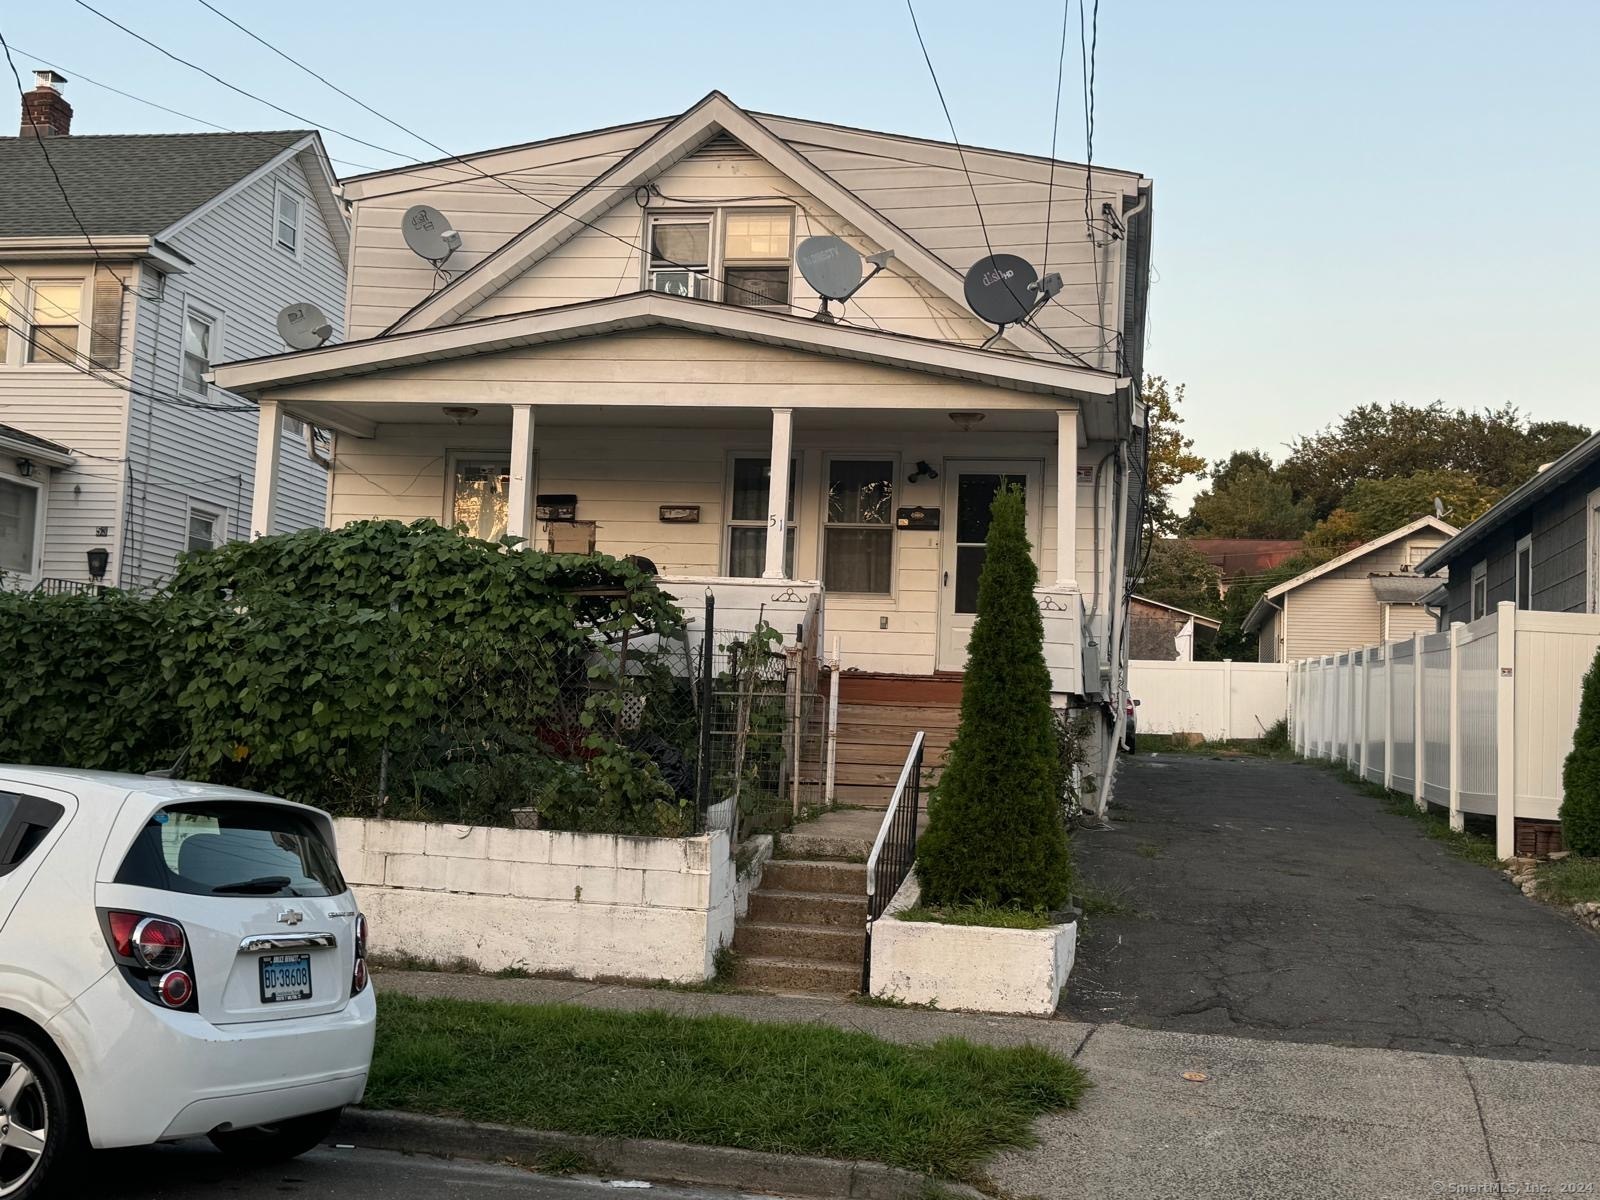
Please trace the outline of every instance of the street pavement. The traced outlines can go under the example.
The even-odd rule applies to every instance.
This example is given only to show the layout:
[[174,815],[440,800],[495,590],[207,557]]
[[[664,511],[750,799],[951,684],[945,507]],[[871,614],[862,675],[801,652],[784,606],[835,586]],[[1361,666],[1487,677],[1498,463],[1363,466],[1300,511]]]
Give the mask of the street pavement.
[[80,1194],[107,1200],[283,1200],[284,1196],[305,1200],[499,1200],[596,1200],[600,1197],[654,1197],[658,1200],[746,1200],[737,1193],[711,1189],[618,1186],[638,1181],[543,1177],[518,1167],[351,1148],[321,1148],[282,1166],[249,1169],[235,1164],[200,1141],[165,1147],[95,1154]]
[[1130,912],[1089,918],[1063,1005],[1063,1016],[1096,1023],[1112,1021],[1156,1029],[1568,1063],[1600,1064],[1600,939],[1566,915],[1525,898],[1492,869],[1456,858],[1410,822],[1316,766],[1258,759],[1220,760],[1188,754],[1142,754],[1121,763],[1111,831],[1084,831],[1074,838],[1079,871],[1089,882],[1123,895]]

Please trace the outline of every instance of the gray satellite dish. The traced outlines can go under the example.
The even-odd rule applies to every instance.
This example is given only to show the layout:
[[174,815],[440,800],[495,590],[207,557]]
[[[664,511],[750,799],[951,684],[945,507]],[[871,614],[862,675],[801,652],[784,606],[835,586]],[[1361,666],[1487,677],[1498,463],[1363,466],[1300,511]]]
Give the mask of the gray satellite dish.
[[845,300],[863,282],[863,260],[861,255],[840,238],[830,235],[808,237],[797,247],[796,260],[803,277],[824,300]]
[[1027,261],[1015,255],[998,254],[978,260],[965,276],[964,295],[969,308],[983,320],[1000,328],[1016,323],[1029,315],[1039,302],[1037,273]]
[[287,305],[278,315],[276,324],[280,336],[289,347],[299,350],[315,349],[325,343],[333,332],[331,324],[319,308],[310,302]]
[[407,246],[420,257],[436,264],[443,262],[461,245],[461,237],[451,226],[449,221],[439,210],[427,205],[417,204],[408,209],[402,217],[402,230]]

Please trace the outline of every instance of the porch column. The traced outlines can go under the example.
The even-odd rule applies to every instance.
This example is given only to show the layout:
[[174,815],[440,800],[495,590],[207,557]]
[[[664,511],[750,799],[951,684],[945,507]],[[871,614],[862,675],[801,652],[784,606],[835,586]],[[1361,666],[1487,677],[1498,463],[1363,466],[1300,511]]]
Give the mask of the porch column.
[[1057,415],[1057,457],[1058,499],[1056,547],[1057,566],[1056,579],[1057,587],[1076,587],[1075,549],[1076,543],[1078,432],[1079,412],[1075,409],[1061,409]]
[[251,540],[270,535],[274,528],[280,478],[280,458],[282,419],[279,401],[263,400],[258,403],[259,412],[250,520]]
[[508,500],[507,534],[527,539],[523,546],[531,545],[535,535],[534,518],[533,470],[534,464],[534,407],[530,405],[514,405],[512,409],[512,430]]
[[769,510],[763,578],[780,579],[785,577],[785,559],[787,514],[792,440],[792,409],[775,407],[772,411],[772,428],[769,473]]

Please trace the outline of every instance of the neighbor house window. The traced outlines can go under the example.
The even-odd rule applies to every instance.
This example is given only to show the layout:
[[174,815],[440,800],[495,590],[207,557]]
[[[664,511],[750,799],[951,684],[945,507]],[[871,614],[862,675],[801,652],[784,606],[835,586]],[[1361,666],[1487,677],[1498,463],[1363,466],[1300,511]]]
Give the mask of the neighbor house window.
[[221,542],[225,527],[224,515],[219,511],[191,505],[188,515],[185,549],[191,552],[215,549]]
[[723,263],[723,299],[731,305],[787,308],[789,304],[792,216],[786,211],[728,211],[724,218]]
[[216,323],[214,319],[200,312],[187,310],[184,317],[181,376],[182,391],[204,395],[207,391],[203,376],[210,368],[215,348],[216,336]]
[[276,193],[274,227],[274,234],[276,245],[292,254],[298,255],[300,246],[302,205],[300,199],[289,190],[280,187]]
[[76,281],[36,281],[31,284],[32,298],[28,353],[27,359],[29,363],[70,362],[76,357],[82,305],[83,283]]
[[1486,563],[1481,562],[1472,567],[1471,580],[1471,619],[1476,620],[1487,613],[1487,592]]
[[650,222],[650,245],[649,290],[696,298],[709,298],[709,289],[712,217],[708,214],[688,216],[654,216]]
[[823,559],[824,584],[830,592],[888,594],[892,591],[894,462],[888,459],[832,458],[827,467],[826,526],[824,532]]
[[1532,539],[1530,534],[1520,539],[1516,546],[1515,575],[1515,603],[1518,610],[1528,610],[1532,608],[1531,598],[1532,588]]
[[29,576],[33,575],[37,543],[40,489],[28,484],[0,479],[0,573]]
[[[728,530],[727,575],[736,578],[758,578],[764,573],[767,533],[769,525],[770,463],[768,457],[735,457],[732,462]],[[794,511],[798,464],[791,461],[787,506],[784,573],[793,579],[796,530]]]
[[453,526],[463,526],[468,536],[494,541],[504,536],[508,531],[510,458],[478,457],[460,457],[453,461],[449,519]]

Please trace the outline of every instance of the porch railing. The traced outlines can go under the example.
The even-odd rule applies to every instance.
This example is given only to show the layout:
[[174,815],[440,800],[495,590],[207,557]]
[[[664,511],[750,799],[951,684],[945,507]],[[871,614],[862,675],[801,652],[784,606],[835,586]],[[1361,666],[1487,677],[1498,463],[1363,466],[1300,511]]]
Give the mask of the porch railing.
[[868,858],[866,871],[867,925],[862,974],[862,994],[870,996],[871,939],[873,923],[880,918],[914,864],[919,821],[922,768],[925,734],[919,730],[915,735]]
[[99,585],[80,581],[53,577],[44,577],[36,584],[32,591],[47,595],[88,594],[100,591]]

